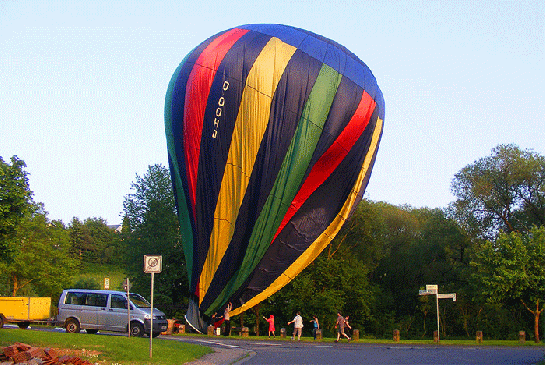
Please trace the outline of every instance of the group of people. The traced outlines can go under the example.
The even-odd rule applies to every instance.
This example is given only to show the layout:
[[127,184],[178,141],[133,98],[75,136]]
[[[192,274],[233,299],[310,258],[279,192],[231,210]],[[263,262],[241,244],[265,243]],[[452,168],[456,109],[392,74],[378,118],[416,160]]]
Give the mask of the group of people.
[[[337,337],[335,342],[339,342],[341,335],[348,339],[349,343],[351,341],[351,337],[345,333],[345,328],[349,328],[351,330],[352,328],[349,323],[349,316],[343,317],[340,312],[338,312],[335,327],[337,330]],[[298,342],[300,339],[302,334],[303,324],[303,320],[300,311],[298,311],[292,321],[288,321],[288,325],[294,324],[294,330],[291,338],[293,341],[297,335]],[[270,314],[269,318],[263,317],[269,324],[268,335],[270,339],[271,332],[274,338],[275,336],[274,315]],[[313,328],[312,332],[313,334],[314,340],[316,340],[317,332],[320,327],[320,325],[317,317],[313,315],[311,322],[313,324]]]
[[[224,323],[225,323],[224,335],[229,336],[231,328],[229,312],[232,310],[232,303],[228,303],[224,311],[224,316],[217,316],[217,312],[211,317],[210,324],[214,326],[214,332]],[[343,317],[338,311],[335,327],[337,330],[337,337],[335,341],[338,342],[342,336],[346,338],[350,343],[351,337],[345,333],[345,328],[353,329],[352,328],[349,323],[349,316]],[[299,342],[302,334],[303,322],[300,311],[298,311],[293,319],[287,323],[289,325],[294,324],[294,330],[291,339],[295,340],[296,335]],[[275,328],[274,315],[270,314],[269,318],[263,317],[268,323],[268,337],[271,338],[271,333],[274,339],[275,337]],[[313,314],[311,322],[313,326],[312,332],[315,341],[316,340],[318,329],[320,329],[320,325],[317,317]]]

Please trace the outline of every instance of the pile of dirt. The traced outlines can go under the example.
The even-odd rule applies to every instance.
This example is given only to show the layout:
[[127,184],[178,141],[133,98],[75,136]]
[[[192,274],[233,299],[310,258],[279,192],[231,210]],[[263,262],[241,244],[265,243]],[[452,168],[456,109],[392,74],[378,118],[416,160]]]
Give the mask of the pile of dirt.
[[93,364],[76,356],[64,355],[58,349],[37,347],[33,347],[27,344],[21,343],[15,343],[15,344],[0,349],[0,365],[9,365],[13,364],[28,365],[59,365],[63,364],[84,365],[91,365]]

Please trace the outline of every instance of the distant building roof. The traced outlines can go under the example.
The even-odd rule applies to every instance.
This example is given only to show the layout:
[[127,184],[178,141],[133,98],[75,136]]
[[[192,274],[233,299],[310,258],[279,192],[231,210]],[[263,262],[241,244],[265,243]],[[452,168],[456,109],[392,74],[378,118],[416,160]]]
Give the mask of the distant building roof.
[[116,224],[118,225],[108,225],[109,228],[119,233],[121,233],[122,229],[122,225],[120,224]]

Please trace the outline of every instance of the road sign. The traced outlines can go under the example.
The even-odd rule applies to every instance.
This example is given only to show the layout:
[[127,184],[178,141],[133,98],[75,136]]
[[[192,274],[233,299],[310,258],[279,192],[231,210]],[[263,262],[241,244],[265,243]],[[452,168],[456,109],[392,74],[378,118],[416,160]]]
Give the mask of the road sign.
[[443,294],[439,294],[438,291],[438,285],[426,285],[426,290],[419,290],[419,295],[435,295],[436,297],[436,302],[437,324],[437,341],[439,341],[439,328],[440,324],[439,307],[439,299],[450,298],[454,301],[456,301],[456,293]]
[[162,270],[162,256],[158,255],[153,256],[151,255],[145,255],[144,258],[144,272],[147,273],[160,273]]
[[438,293],[438,285],[426,285],[426,289],[428,292],[432,292],[434,294]]
[[456,302],[456,293],[453,293],[449,294],[437,294],[437,297],[440,299],[445,299],[452,298],[454,302],[455,300]]
[[129,291],[131,289],[132,285],[127,277],[123,282],[123,288],[125,291]]

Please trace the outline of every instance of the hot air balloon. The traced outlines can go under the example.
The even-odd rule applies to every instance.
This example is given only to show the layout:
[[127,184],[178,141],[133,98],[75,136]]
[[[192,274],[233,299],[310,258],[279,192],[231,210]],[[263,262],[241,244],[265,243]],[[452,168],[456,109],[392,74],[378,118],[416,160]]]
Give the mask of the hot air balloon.
[[190,302],[186,319],[197,330],[204,330],[203,316],[210,316],[232,302],[232,315],[237,315],[259,303],[286,285],[314,260],[335,236],[361,199],[372,170],[383,128],[384,102],[382,94],[371,71],[358,57],[336,42],[308,31],[284,25],[254,24],[239,26],[216,34],[199,45],[185,57],[171,78],[166,96],[165,123],[170,168],[190,286]]

